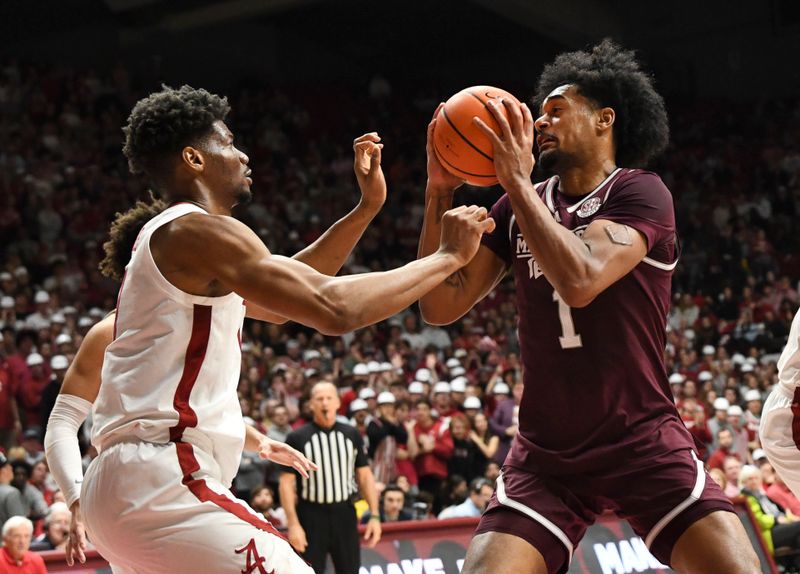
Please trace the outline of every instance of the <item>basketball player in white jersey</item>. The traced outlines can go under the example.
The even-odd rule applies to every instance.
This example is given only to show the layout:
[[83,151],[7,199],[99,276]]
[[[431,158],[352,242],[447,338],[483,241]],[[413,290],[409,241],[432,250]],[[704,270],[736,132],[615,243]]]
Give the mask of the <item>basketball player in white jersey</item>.
[[787,343],[778,361],[778,382],[773,388],[763,407],[759,432],[762,445],[773,468],[796,496],[800,496],[800,311],[793,319]]
[[[112,342],[116,313],[112,312],[87,332],[65,377],[57,402],[49,421],[45,444],[49,467],[66,498],[71,511],[71,520],[66,555],[68,565],[72,566],[75,561],[84,562],[87,544],[80,506],[80,488],[83,477],[83,471],[77,433],[96,398],[100,388],[103,359],[106,347]],[[168,207],[163,201],[153,198],[148,202],[140,201],[126,212],[118,215],[111,228],[109,240],[103,245],[105,256],[99,266],[102,274],[118,282],[122,280],[135,240],[145,223]],[[253,451],[259,452],[261,457],[291,466],[304,474],[317,468],[304,455],[282,443],[270,439],[247,425],[245,435],[245,446]]]
[[[233,145],[233,136],[223,121],[229,107],[224,99],[185,86],[178,90],[166,88],[137,103],[128,121],[124,151],[133,172],[142,172],[171,206],[148,222],[139,234],[120,290],[113,341],[105,350],[100,391],[94,406],[93,443],[100,453],[87,472],[81,491],[81,507],[90,538],[118,572],[231,572],[264,573],[307,572],[311,571],[270,524],[231,496],[227,488],[236,471],[245,436],[236,393],[240,367],[239,333],[245,315],[275,321],[295,320],[327,334],[341,334],[396,314],[473,258],[483,232],[494,227],[485,210],[474,207],[457,208],[445,214],[440,251],[392,271],[337,278],[322,273],[335,273],[358,237],[334,241],[323,250],[305,250],[293,259],[273,255],[249,228],[229,216],[232,207],[251,197],[248,158]],[[377,170],[381,149],[375,145],[371,163]]]

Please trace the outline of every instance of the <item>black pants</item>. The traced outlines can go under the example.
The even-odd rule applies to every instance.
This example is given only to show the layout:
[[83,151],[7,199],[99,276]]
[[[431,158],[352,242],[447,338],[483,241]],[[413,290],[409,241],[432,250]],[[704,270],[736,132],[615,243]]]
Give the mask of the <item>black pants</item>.
[[327,554],[331,555],[336,574],[357,574],[360,566],[360,552],[357,520],[354,507],[351,503],[328,504],[316,504],[299,501],[297,511],[299,520],[306,534],[308,545],[303,557],[312,567],[316,574],[324,574]]

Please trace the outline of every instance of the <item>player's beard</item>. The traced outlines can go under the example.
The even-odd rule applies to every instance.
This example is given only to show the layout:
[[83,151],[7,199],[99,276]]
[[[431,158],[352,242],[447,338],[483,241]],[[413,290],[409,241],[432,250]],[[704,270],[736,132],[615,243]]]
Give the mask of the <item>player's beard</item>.
[[235,206],[245,206],[249,204],[253,199],[253,195],[251,191],[246,189],[243,189],[237,194]]
[[563,153],[560,149],[548,149],[540,153],[537,162],[538,167],[547,175],[556,175],[562,172],[567,168],[577,163],[571,155]]

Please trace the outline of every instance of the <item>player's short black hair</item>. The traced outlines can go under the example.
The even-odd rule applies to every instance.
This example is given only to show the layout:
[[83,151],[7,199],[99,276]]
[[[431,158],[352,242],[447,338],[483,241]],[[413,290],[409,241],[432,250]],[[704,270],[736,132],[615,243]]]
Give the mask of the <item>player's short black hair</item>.
[[553,62],[545,67],[539,80],[533,100],[534,110],[539,110],[544,100],[555,88],[568,84],[576,85],[579,93],[601,107],[612,107],[616,115],[613,129],[617,164],[626,167],[643,167],[666,148],[669,138],[668,119],[664,101],[654,88],[652,76],[642,70],[633,51],[625,50],[608,38],[587,51],[578,51],[561,54]]
[[131,173],[142,173],[149,177],[154,183],[159,181],[164,174],[166,168],[184,146],[194,144],[209,133],[214,122],[225,118],[230,109],[227,99],[211,93],[203,89],[196,89],[184,84],[178,90],[162,84],[162,90],[154,93],[136,103],[123,130],[125,137],[123,152],[127,159]]
[[133,247],[137,237],[143,226],[152,218],[166,209],[167,205],[164,201],[153,198],[152,194],[149,202],[139,201],[130,209],[122,213],[117,213],[109,233],[110,237],[103,245],[105,256],[99,265],[99,269],[104,276],[118,281],[122,280],[125,268],[130,259]]

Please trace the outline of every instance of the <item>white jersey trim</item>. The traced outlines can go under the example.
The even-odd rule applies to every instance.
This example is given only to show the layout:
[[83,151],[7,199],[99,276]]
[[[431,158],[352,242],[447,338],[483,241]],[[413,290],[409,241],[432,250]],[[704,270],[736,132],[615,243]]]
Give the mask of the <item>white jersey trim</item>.
[[699,499],[704,489],[706,478],[703,463],[698,458],[692,449],[691,454],[697,466],[697,478],[693,489],[688,497],[660,520],[656,524],[645,539],[645,546],[649,549],[656,538],[667,525],[676,517]]
[[591,192],[578,202],[571,206],[567,208],[567,212],[571,214],[578,210],[584,202],[593,196],[601,189],[610,181],[616,177],[622,170],[622,168],[617,168],[605,179]]
[[679,259],[677,257],[674,262],[670,264],[666,264],[645,256],[642,260],[642,262],[664,271],[671,271],[675,269],[678,263]]
[[565,533],[553,523],[542,515],[529,507],[517,501],[512,500],[506,495],[502,471],[497,478],[496,492],[498,502],[506,506],[524,514],[540,524],[544,527],[560,540],[564,545],[568,553],[568,564],[571,563],[574,549],[573,545]]

